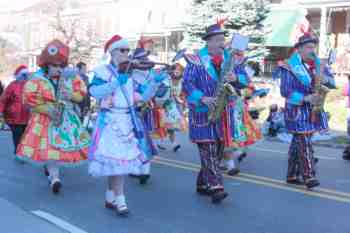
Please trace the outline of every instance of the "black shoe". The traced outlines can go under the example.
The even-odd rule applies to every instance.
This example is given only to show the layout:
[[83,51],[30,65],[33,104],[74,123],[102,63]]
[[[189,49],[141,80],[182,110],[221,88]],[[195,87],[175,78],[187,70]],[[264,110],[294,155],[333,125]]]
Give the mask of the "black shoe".
[[314,157],[314,162],[316,165],[319,161],[320,160],[316,157]]
[[305,183],[299,179],[288,179],[287,178],[286,183],[296,185],[304,185]]
[[139,178],[141,176],[133,174],[129,174],[128,176],[132,178]]
[[174,152],[177,152],[181,147],[181,145],[176,145],[173,149]]
[[311,179],[311,180],[305,183],[306,187],[309,189],[311,189],[320,185],[319,181],[315,179]]
[[162,150],[166,150],[166,148],[158,144],[158,146],[157,144],[158,149]]
[[240,173],[240,169],[236,168],[234,168],[230,170],[226,173],[230,176],[235,176],[239,174]]
[[218,190],[220,191],[216,191],[211,195],[212,199],[212,203],[217,204],[221,203],[223,199],[224,200],[228,195],[229,194],[222,190]]
[[150,175],[140,175],[139,178],[139,183],[142,185],[148,184],[147,183],[150,177]]
[[350,155],[343,155],[343,159],[346,160],[350,160]]
[[243,160],[247,155],[247,153],[243,152],[245,153],[243,153],[238,157],[238,161],[239,163],[243,161]]
[[51,183],[51,188],[53,193],[56,194],[58,194],[59,193],[62,186],[61,182],[59,181],[55,181],[52,185]]

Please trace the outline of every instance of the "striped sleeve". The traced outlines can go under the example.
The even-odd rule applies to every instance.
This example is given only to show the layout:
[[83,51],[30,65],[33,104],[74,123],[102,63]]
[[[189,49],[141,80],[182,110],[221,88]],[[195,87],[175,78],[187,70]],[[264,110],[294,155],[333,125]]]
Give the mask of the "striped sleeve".
[[193,104],[197,106],[201,104],[200,100],[204,95],[204,93],[197,88],[196,87],[195,82],[196,78],[198,75],[198,70],[197,70],[195,65],[189,63],[186,67],[184,73],[184,78],[182,86],[183,86],[183,90],[187,98],[188,103]]
[[282,70],[281,73],[281,77],[280,92],[282,97],[286,98],[287,102],[294,105],[301,105],[303,101],[304,97],[304,94],[295,90],[293,90],[293,79],[292,81],[293,76],[288,73],[290,72],[286,70]]

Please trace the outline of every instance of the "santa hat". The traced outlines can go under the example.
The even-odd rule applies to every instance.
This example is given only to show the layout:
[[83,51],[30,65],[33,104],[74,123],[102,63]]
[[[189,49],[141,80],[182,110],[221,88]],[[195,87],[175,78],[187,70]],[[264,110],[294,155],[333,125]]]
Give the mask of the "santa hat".
[[21,65],[18,67],[17,68],[14,73],[14,74],[16,77],[18,76],[22,76],[20,75],[25,74],[29,72],[28,69],[29,68],[25,65]]
[[41,67],[45,67],[51,64],[61,64],[65,66],[68,64],[69,52],[69,47],[60,41],[56,39],[47,44],[47,45],[38,57],[37,62],[37,64]]
[[109,52],[109,54],[112,50],[120,48],[128,48],[129,46],[129,44],[127,40],[123,38],[119,35],[114,35],[112,38],[107,41],[105,45],[104,50],[105,53]]

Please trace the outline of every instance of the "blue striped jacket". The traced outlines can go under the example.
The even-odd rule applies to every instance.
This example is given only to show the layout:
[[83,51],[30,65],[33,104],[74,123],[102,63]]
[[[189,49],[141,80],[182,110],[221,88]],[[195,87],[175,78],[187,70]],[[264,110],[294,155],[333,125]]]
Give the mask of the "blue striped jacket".
[[311,115],[312,108],[310,104],[303,101],[304,97],[312,93],[313,80],[312,84],[308,86],[302,84],[292,72],[286,67],[280,66],[277,71],[281,78],[280,91],[281,95],[286,99],[285,104],[285,112],[284,112],[286,127],[289,132],[294,133],[311,133],[328,129],[328,120],[325,112],[321,112],[316,122],[311,121]]

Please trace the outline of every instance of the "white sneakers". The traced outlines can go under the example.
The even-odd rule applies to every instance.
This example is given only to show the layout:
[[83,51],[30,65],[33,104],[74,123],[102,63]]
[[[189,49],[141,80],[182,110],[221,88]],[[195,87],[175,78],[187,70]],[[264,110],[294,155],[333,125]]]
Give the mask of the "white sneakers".
[[125,216],[129,214],[129,210],[128,210],[126,202],[125,197],[124,195],[120,195],[115,198],[116,208],[116,210],[119,215]]
[[108,209],[115,209],[119,215],[125,216],[128,215],[129,211],[127,207],[126,201],[124,195],[115,196],[114,192],[109,190],[107,192],[106,190],[105,203],[105,207]]

